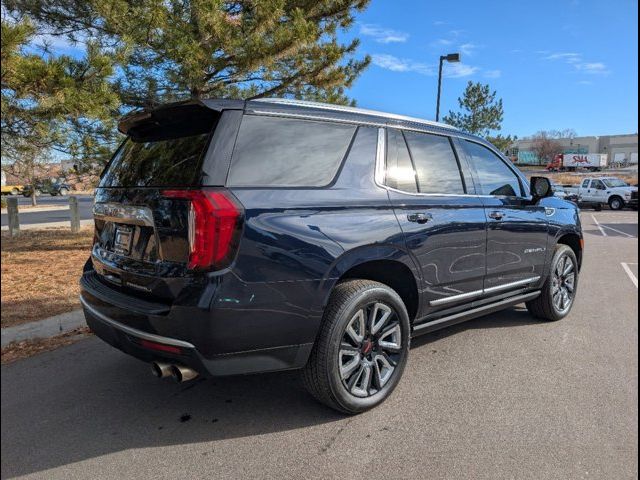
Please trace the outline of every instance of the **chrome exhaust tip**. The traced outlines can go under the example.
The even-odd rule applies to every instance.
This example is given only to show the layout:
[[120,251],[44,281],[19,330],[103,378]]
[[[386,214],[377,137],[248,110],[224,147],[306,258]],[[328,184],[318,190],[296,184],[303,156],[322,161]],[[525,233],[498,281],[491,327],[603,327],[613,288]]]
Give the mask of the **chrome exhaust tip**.
[[154,376],[161,378],[165,378],[172,375],[171,364],[166,363],[162,362],[151,362],[151,370]]
[[194,379],[198,376],[198,372],[190,368],[180,365],[171,365],[171,374],[173,378],[176,382],[180,383]]

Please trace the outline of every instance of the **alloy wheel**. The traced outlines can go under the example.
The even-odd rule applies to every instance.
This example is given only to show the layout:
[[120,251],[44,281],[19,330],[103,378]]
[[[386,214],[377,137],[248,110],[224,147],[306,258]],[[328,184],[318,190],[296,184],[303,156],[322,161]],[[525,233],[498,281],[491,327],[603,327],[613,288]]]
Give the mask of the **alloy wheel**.
[[385,303],[379,302],[373,302],[360,309],[355,313],[347,324],[342,336],[338,359],[340,376],[344,387],[353,395],[360,398],[372,396],[383,388],[393,376],[401,356],[402,348],[402,332],[399,318],[394,309]]
[[575,295],[576,271],[576,267],[570,257],[565,254],[558,259],[553,273],[552,284],[552,299],[554,307],[558,313],[564,314],[570,309]]

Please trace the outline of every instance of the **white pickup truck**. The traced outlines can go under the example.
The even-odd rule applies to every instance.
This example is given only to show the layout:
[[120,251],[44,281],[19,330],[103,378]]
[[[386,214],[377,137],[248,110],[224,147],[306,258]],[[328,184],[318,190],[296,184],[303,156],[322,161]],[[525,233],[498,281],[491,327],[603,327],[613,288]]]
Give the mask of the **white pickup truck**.
[[619,210],[625,207],[638,208],[638,188],[630,186],[625,182],[615,177],[597,177],[584,179],[580,185],[576,187],[565,187],[564,190],[568,194],[577,196],[578,202],[586,204],[592,204],[599,206],[607,203],[612,210]]

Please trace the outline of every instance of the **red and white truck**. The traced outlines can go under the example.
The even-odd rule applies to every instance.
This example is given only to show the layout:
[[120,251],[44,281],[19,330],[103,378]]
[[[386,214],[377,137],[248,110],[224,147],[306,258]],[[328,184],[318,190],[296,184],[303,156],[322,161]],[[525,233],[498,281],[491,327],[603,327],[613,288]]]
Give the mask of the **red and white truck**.
[[549,171],[573,171],[579,168],[582,168],[591,171],[599,171],[607,166],[607,154],[559,154],[554,157],[554,160],[548,163],[546,169]]

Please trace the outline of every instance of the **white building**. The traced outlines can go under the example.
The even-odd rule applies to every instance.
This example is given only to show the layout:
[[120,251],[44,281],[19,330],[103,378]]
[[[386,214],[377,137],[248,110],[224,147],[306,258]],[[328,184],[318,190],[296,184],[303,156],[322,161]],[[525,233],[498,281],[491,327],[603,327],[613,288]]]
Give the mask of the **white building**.
[[[629,134],[565,138],[556,140],[563,146],[563,153],[568,154],[578,154],[599,153],[608,154],[608,164],[612,164],[616,163],[621,165],[638,163],[638,133]],[[542,163],[532,150],[532,140],[529,138],[525,138],[516,141],[507,153],[515,163],[522,165],[541,165]]]

